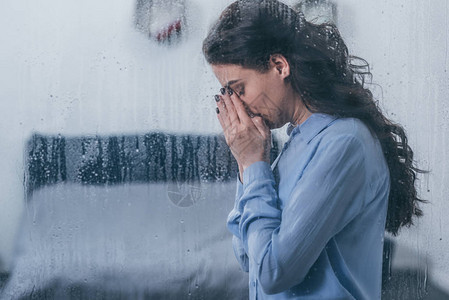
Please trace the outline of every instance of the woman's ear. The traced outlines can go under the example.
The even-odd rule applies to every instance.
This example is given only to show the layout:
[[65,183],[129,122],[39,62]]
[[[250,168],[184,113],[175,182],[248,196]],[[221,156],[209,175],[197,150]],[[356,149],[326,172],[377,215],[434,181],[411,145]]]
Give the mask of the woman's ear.
[[290,71],[289,64],[285,57],[281,54],[274,54],[270,56],[270,66],[274,68],[282,77],[282,78],[286,78],[290,75]]

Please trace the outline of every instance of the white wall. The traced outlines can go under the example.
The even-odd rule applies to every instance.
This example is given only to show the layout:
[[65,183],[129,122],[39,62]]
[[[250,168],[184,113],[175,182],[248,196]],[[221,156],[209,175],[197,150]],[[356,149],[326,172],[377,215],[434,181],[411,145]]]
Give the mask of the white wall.
[[[180,132],[220,132],[220,126],[216,119],[212,97],[219,86],[201,56],[201,42],[211,22],[229,1],[188,0],[188,17],[189,31],[183,42],[172,48],[162,47],[134,30],[132,17],[134,1],[111,0],[107,1],[3,0],[0,5],[0,188],[0,257],[5,263],[3,268],[7,269],[11,260],[12,244],[17,227],[18,218],[23,209],[23,145],[32,132],[59,133],[68,135],[143,132],[157,129]],[[409,249],[416,264],[427,263],[431,275],[441,286],[449,286],[449,232],[449,219],[444,217],[449,214],[448,132],[449,128],[448,75],[448,0],[381,0],[337,0],[339,28],[352,54],[363,57],[370,62],[375,82],[383,87],[383,97],[380,101],[388,116],[405,126],[420,167],[433,171],[430,175],[420,176],[418,182],[422,198],[429,199],[431,203],[423,206],[425,216],[417,221],[417,226],[403,231],[398,239],[405,249]],[[374,91],[380,98],[381,92],[377,87]]]

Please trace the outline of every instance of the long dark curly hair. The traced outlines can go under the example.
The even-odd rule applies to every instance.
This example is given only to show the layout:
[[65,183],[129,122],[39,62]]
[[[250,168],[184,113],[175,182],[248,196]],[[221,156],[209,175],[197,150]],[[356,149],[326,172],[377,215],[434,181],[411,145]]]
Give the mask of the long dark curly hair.
[[213,65],[232,64],[256,70],[263,73],[269,70],[269,59],[272,54],[282,54],[290,65],[291,75],[285,79],[291,83],[293,90],[300,95],[305,105],[310,111],[326,113],[339,117],[351,117],[360,119],[379,140],[390,171],[390,190],[386,226],[387,231],[397,236],[400,227],[413,225],[413,216],[419,217],[423,214],[418,203],[427,201],[418,198],[415,183],[417,173],[429,173],[414,166],[413,152],[408,143],[404,128],[385,117],[382,113],[370,90],[365,87],[365,77],[372,77],[368,63],[359,57],[348,55],[348,50],[336,26],[331,23],[314,24],[305,20],[304,16],[299,9],[294,10],[285,4],[276,0],[237,0],[227,7],[210,30],[203,43],[203,53],[208,63]]

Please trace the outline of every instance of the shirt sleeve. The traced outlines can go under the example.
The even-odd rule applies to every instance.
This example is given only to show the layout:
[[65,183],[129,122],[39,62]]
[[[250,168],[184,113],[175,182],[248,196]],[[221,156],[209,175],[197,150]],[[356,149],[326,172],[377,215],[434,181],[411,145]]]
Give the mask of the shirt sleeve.
[[254,163],[245,169],[243,176],[243,194],[237,206],[243,208],[239,224],[239,234],[248,257],[257,264],[258,271],[257,278],[265,293],[270,294],[278,293],[302,282],[309,270],[320,254],[329,240],[360,212],[363,202],[361,197],[366,180],[363,144],[354,136],[341,135],[333,137],[326,142],[322,141],[287,199],[283,211],[279,209],[274,177],[269,164],[261,161]]
[[239,172],[237,172],[237,182],[235,198],[234,207],[228,215],[227,226],[229,230],[233,235],[232,240],[232,244],[235,256],[240,266],[243,271],[248,272],[249,270],[249,263],[247,254],[243,246],[243,244],[240,238],[239,227],[240,218],[241,218],[242,209],[239,209],[238,205],[242,196],[243,192],[243,185],[239,178]]

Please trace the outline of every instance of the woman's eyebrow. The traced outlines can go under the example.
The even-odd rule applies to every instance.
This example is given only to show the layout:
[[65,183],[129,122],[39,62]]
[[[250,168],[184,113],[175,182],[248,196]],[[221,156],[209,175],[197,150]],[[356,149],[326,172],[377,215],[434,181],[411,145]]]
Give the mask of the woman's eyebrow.
[[237,80],[232,80],[228,82],[225,86],[225,87],[229,87],[234,84],[242,80],[243,79],[235,79]]

